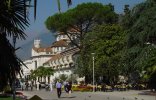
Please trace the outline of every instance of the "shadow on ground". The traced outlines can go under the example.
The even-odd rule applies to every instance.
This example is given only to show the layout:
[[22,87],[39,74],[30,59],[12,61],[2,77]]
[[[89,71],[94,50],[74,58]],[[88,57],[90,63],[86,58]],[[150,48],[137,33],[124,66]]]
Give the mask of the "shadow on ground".
[[[66,98],[70,99],[71,98],[76,98],[76,96],[72,96],[68,97],[60,97],[60,99]],[[59,100],[59,98],[57,99],[42,99],[45,100]]]
[[143,92],[138,94],[141,95],[147,95],[156,96],[156,92],[148,91],[141,91]]
[[59,97],[62,98],[76,98],[76,96],[71,96],[69,97]]

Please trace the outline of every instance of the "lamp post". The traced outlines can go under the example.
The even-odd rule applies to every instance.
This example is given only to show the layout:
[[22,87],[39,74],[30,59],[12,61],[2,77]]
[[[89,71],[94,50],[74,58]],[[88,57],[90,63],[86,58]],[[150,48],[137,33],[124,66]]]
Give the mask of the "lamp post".
[[[17,99],[16,98],[16,86],[15,88],[16,82],[16,75],[14,73],[15,78],[12,83],[13,95],[13,100]],[[17,35],[14,35],[13,37],[13,41],[14,53],[15,53],[16,48],[15,43],[16,45],[16,41]]]
[[95,75],[94,70],[94,62],[95,58],[94,57],[95,53],[90,53],[92,54],[93,64],[93,92],[95,92],[94,79],[94,73]]

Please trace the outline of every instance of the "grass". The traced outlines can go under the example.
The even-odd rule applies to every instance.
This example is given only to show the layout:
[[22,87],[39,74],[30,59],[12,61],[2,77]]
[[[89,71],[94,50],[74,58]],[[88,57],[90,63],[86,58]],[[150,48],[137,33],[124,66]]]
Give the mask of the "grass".
[[[13,100],[13,98],[11,97],[0,97],[0,100]],[[16,100],[20,100],[22,99],[16,98]]]

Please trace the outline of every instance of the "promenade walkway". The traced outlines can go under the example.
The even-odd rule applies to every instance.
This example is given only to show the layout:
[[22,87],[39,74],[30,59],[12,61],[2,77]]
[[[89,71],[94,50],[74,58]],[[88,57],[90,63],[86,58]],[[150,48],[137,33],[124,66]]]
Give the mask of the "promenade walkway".
[[[156,100],[156,96],[147,95],[143,94],[143,91],[138,91],[132,90],[130,91],[125,91],[121,92],[117,91],[111,92],[93,92],[95,93],[91,92],[74,92],[69,96],[68,94],[63,91],[63,92],[60,99],[63,100]],[[40,97],[44,100],[60,100],[57,98],[57,94],[55,89],[53,92],[42,90],[38,90],[40,91],[33,90],[35,91],[22,91],[24,95],[25,95],[29,98],[28,99],[35,95],[38,95]]]

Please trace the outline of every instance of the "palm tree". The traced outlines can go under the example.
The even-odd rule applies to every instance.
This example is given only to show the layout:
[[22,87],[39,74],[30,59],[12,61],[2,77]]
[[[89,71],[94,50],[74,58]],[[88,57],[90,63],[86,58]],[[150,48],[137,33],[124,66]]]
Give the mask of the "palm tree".
[[41,66],[37,68],[36,71],[36,76],[38,77],[38,81],[42,81],[42,77],[44,76],[44,68],[45,67]]
[[48,82],[50,82],[50,76],[53,75],[53,69],[49,67],[45,67],[41,66],[37,69],[36,70],[36,77],[39,77],[41,82],[43,77],[45,82],[46,78],[47,76],[48,78]]
[[45,67],[45,76],[48,77],[48,83],[50,83],[50,76],[54,74],[54,70],[50,67]]
[[[0,51],[0,64],[1,68],[0,73],[0,81],[1,79],[0,86],[0,90],[2,90],[7,84],[9,81],[10,85],[11,85],[16,78],[16,74],[19,73],[20,73],[21,68],[20,68],[22,61],[19,59],[17,57],[15,53],[16,47],[15,49],[15,45],[16,41],[14,41],[14,46],[12,46],[8,39],[5,37],[14,37],[14,40],[16,40],[16,38],[21,39],[25,39],[26,35],[24,32],[25,28],[29,25],[28,21],[27,12],[26,14],[27,7],[31,7],[30,3],[27,3],[33,0],[1,0],[0,5]],[[34,17],[36,17],[36,10],[37,0],[34,0]],[[72,4],[71,3],[71,0],[67,0],[68,5]],[[6,52],[3,52],[4,51]]]
[[15,53],[16,49],[14,46],[12,46],[7,37],[15,37],[19,39],[25,39],[26,35],[24,32],[25,27],[29,25],[26,13],[26,7],[31,7],[25,3],[29,0],[1,0],[0,7],[0,51],[0,64],[1,68],[0,73],[0,90],[2,90],[7,84],[9,81],[10,85],[11,85],[16,78],[16,74],[19,73],[20,73],[21,69],[20,67],[21,65],[21,60],[18,58],[17,57]]

